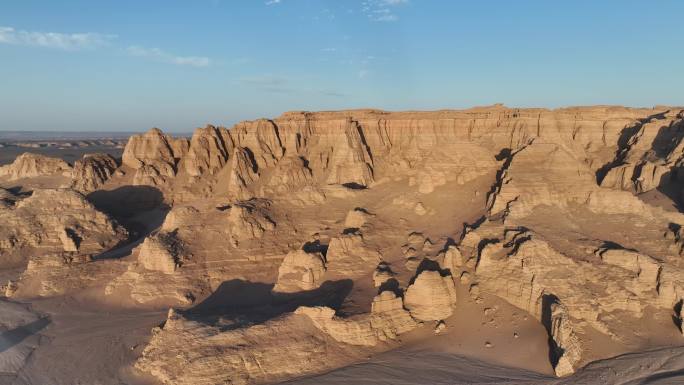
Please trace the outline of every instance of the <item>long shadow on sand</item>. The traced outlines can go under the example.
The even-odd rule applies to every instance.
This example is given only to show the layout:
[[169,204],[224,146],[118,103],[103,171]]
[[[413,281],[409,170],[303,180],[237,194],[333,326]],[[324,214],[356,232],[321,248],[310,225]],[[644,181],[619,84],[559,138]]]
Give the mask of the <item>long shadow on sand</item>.
[[0,353],[5,351],[20,343],[27,338],[35,334],[47,326],[51,322],[48,317],[44,317],[25,325],[20,326],[14,329],[3,332],[0,335]]
[[87,199],[99,210],[113,217],[118,220],[125,220],[134,216],[142,212],[152,210],[163,206],[163,194],[159,189],[149,186],[125,186],[112,190],[101,190],[95,191],[87,195]]
[[326,281],[318,289],[295,293],[272,293],[273,284],[255,283],[238,279],[222,282],[217,290],[203,301],[194,307],[182,312],[186,318],[202,323],[215,325],[222,319],[241,319],[243,324],[255,324],[262,323],[286,313],[292,312],[300,306],[327,306],[338,310],[353,288],[353,281],[348,279],[336,281]]

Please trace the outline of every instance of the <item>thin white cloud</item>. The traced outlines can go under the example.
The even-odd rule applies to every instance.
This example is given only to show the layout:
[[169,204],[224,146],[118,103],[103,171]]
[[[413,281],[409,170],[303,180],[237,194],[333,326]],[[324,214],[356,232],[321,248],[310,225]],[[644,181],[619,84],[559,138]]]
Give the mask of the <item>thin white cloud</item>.
[[368,19],[378,22],[390,22],[397,21],[399,18],[393,10],[398,6],[409,4],[409,0],[367,0],[362,2],[361,11]]
[[279,4],[283,1],[281,0],[269,0],[265,2],[265,5],[272,5]]
[[33,46],[51,48],[66,50],[73,50],[93,48],[100,46],[106,45],[118,36],[114,35],[102,34],[89,32],[85,33],[68,33],[46,32],[18,30],[12,27],[8,27],[0,26],[0,44],[5,44],[27,46]]
[[133,56],[150,58],[164,62],[179,65],[197,67],[207,67],[211,65],[211,61],[208,57],[190,56],[177,56],[166,52],[158,48],[147,48],[139,46],[129,46],[126,50],[128,54]]
[[398,20],[397,16],[391,13],[380,13],[376,15],[373,18],[374,21],[385,22],[390,22]]

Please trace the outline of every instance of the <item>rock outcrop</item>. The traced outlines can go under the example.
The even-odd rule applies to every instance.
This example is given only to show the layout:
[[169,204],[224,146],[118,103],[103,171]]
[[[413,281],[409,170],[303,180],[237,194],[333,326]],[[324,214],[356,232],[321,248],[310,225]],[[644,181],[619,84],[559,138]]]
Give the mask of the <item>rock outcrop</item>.
[[267,181],[262,188],[262,195],[276,195],[300,190],[306,187],[310,187],[313,183],[313,174],[306,161],[300,157],[294,156],[289,156],[280,160],[270,174]]
[[[360,357],[359,347],[343,343],[336,347],[330,343],[331,337],[315,325],[325,320],[321,315],[332,316],[322,308],[316,322],[306,314],[287,314],[262,324],[253,325],[225,324],[210,325],[189,319],[171,309],[163,326],[154,330],[152,338],[135,365],[137,369],[152,374],[164,384],[185,385],[226,383],[237,384],[248,384],[277,382],[306,374],[318,373],[352,362]],[[345,325],[334,325],[335,333],[355,330],[345,330]]]
[[160,163],[165,163],[170,166],[174,167],[175,163],[173,150],[171,144],[172,138],[164,134],[158,128],[154,128],[143,134],[130,136],[122,157],[122,164],[136,170],[141,168],[146,165],[152,165]]
[[35,189],[30,197],[16,200],[14,204],[6,206],[0,205],[0,255],[5,264],[22,260],[28,255],[43,254],[63,252],[76,253],[80,255],[95,255],[112,247],[126,239],[127,231],[105,215],[98,211],[78,192],[68,189]]
[[312,320],[315,326],[323,332],[329,335],[335,340],[342,343],[361,346],[373,346],[377,344],[378,340],[369,320],[365,318],[347,319],[342,319],[335,316],[335,311],[328,307],[299,307],[294,314],[301,314],[305,315]]
[[373,215],[369,213],[365,210],[361,208],[355,208],[354,210],[350,210],[347,214],[345,218],[344,224],[345,228],[350,229],[357,229],[361,228],[371,219]]
[[318,288],[322,283],[326,269],[323,255],[317,252],[313,253],[308,253],[303,250],[296,250],[287,254],[281,264],[278,270],[278,278],[276,284],[272,290],[277,293],[294,293],[302,291],[309,291]]
[[359,233],[348,233],[330,240],[326,256],[328,268],[347,276],[356,276],[370,271],[381,261],[382,257],[378,251],[367,246],[364,241],[363,236]]
[[[276,119],[242,122],[230,128],[207,126],[196,130],[190,139],[175,139],[155,129],[129,139],[120,167],[107,155],[85,156],[73,169],[22,159],[2,168],[0,195],[0,259],[7,266],[27,269],[3,288],[17,297],[68,295],[75,289],[96,288],[97,300],[148,310],[176,306],[163,325],[156,329],[135,366],[166,384],[271,383],[332,369],[402,344],[402,334],[423,327],[415,336],[439,334],[440,343],[451,343],[468,333],[495,332],[476,343],[496,355],[505,331],[519,344],[535,338],[550,349],[536,348],[559,376],[567,376],[593,360],[638,349],[647,349],[679,337],[684,297],[684,216],[681,211],[684,140],[681,109],[600,107],[547,110],[492,106],[461,111],[393,112],[370,110],[286,113]],[[128,235],[118,224],[96,210],[82,194],[69,190],[45,190],[35,187],[63,179],[128,227],[139,247],[116,247]],[[16,184],[8,182],[14,175],[48,176]],[[146,199],[155,202],[142,209],[123,210]],[[484,318],[465,320],[464,309]],[[121,205],[116,197],[130,195]]]
[[[657,115],[655,111],[606,107],[549,110],[533,109],[524,110],[492,107],[458,111],[389,113],[375,110],[362,110],[318,113],[292,112],[273,120],[260,120],[240,123],[229,129],[211,126],[196,130],[191,141],[172,138],[154,129],[143,135],[133,136],[126,147],[123,158],[124,165],[139,171],[134,183],[160,185],[177,175],[193,178],[202,177],[211,187],[201,194],[228,194],[231,198],[242,200],[276,194],[293,194],[305,187],[323,187],[329,184],[361,189],[384,177],[406,176],[421,194],[430,194],[448,184],[462,185],[494,171],[501,165],[494,159],[503,149],[515,154],[532,143],[550,145],[548,155],[557,161],[549,166],[562,165],[569,155],[573,160],[566,171],[578,170],[574,160],[578,160],[588,169],[580,172],[593,177],[602,165],[616,162],[612,158],[623,149],[621,134],[634,128],[651,115]],[[676,112],[661,118],[672,122],[674,128],[660,136],[670,138],[676,134]],[[644,167],[644,174],[660,175],[661,168]],[[502,198],[496,209],[507,202]]]
[[209,125],[204,128],[198,128],[192,136],[187,153],[182,159],[182,167],[188,175],[195,177],[208,173],[213,174],[220,170],[226,163],[230,149],[231,141],[225,128],[219,128]]
[[116,161],[111,155],[105,154],[86,154],[83,158],[75,162],[72,172],[72,188],[82,192],[90,192],[96,190],[104,184],[107,180],[111,178],[118,166]]
[[392,279],[395,275],[387,263],[381,262],[376,268],[373,272],[372,278],[373,278],[374,287],[381,287],[385,283]]
[[606,249],[598,251],[602,261],[608,264],[620,267],[633,273],[637,276],[640,281],[647,285],[654,285],[658,282],[658,278],[661,268],[660,263],[649,256],[638,253],[634,251],[622,249]]
[[605,165],[599,176],[601,186],[629,191],[636,193],[644,193],[660,187],[666,187],[674,181],[681,183],[677,179],[678,173],[684,160],[684,110],[670,110],[659,114],[655,114],[634,123],[626,132],[626,136],[622,141],[614,159]]
[[100,255],[126,241],[128,234],[126,230],[106,215],[96,210],[81,193],[68,189],[35,189],[30,197],[15,196],[13,202],[7,206],[0,205],[0,259],[5,267],[26,266],[8,292],[12,297],[25,298],[53,296],[76,292],[105,282],[122,269],[121,265],[109,266],[104,262],[95,262]]
[[234,203],[229,209],[228,222],[231,239],[234,245],[238,245],[241,241],[253,239],[262,237],[265,232],[274,230],[276,225],[270,218],[268,214],[268,202],[261,200],[253,200],[249,201],[243,201]]
[[19,179],[53,175],[62,176],[68,176],[72,168],[64,160],[31,153],[24,153],[16,158],[12,164],[0,166],[0,178],[6,178],[10,180],[15,180]]
[[250,187],[259,179],[258,167],[252,157],[252,153],[247,149],[240,147],[234,149],[227,171],[228,175],[227,180],[227,192],[230,197],[241,200],[248,200],[255,196]]
[[168,178],[174,177],[176,173],[177,156],[179,157],[183,154],[174,154],[174,147],[179,151],[184,151],[185,146],[181,144],[184,139],[174,139],[162,133],[161,130],[154,128],[144,134],[131,136],[124,150],[122,157],[122,161],[123,165],[136,170],[134,177],[133,184],[138,185],[160,185],[166,182]]
[[182,264],[183,256],[183,252],[182,245],[173,233],[160,232],[152,236],[147,237],[141,246],[138,255],[138,260],[145,269],[161,272],[165,274],[172,274]]
[[382,341],[395,340],[400,335],[415,329],[418,325],[402,305],[402,299],[390,291],[384,291],[374,298],[371,315],[359,315],[346,318],[337,317],[334,310],[328,307],[299,307],[294,314],[303,314],[310,318],[316,327],[340,343],[361,346],[376,346]]
[[397,296],[395,293],[389,290],[384,290],[373,299],[370,319],[371,327],[379,332],[378,337],[380,340],[395,339],[400,335],[414,329],[419,326],[407,310],[404,309],[402,298]]
[[[604,334],[617,341],[639,337],[629,336],[624,332],[630,321],[644,317],[647,307],[670,309],[674,306],[680,294],[676,294],[682,271],[673,267],[665,268],[653,258],[638,252],[613,247],[600,249],[595,253],[602,263],[589,263],[558,251],[539,235],[528,230],[512,228],[505,229],[492,222],[487,222],[476,231],[482,233],[478,237],[466,235],[459,246],[464,253],[475,252],[478,256],[476,275],[480,290],[503,298],[510,303],[533,314],[546,326],[553,341],[556,357],[555,368],[557,375],[568,375],[593,358],[589,335],[596,333]],[[468,246],[473,244],[472,240],[487,240],[486,245],[474,251]],[[610,316],[619,313],[621,317]],[[583,258],[593,258],[589,255]]]
[[172,232],[181,229],[188,229],[198,224],[201,214],[199,210],[191,206],[177,206],[168,212],[162,224],[161,231]]
[[335,140],[335,144],[332,148],[332,152],[328,154],[329,167],[330,171],[326,181],[331,184],[338,184],[365,187],[369,185],[374,181],[373,177],[372,160],[358,122],[349,119],[344,126],[344,137]]
[[453,278],[449,275],[443,276],[437,271],[428,271],[426,270],[417,275],[414,281],[407,289],[404,298],[404,305],[410,312],[412,317],[418,320],[425,321],[438,321],[443,320],[452,315],[454,306],[456,302],[456,293]]
[[[414,327],[415,321],[444,321],[457,308],[455,278],[477,305],[494,295],[534,315],[545,327],[557,347],[555,367],[559,376],[572,372],[594,358],[588,336],[595,332],[617,341],[621,328],[629,328],[617,315],[642,316],[646,305],[671,310],[684,296],[679,271],[662,252],[664,247],[678,255],[683,246],[676,238],[644,241],[631,238],[624,247],[611,244],[612,237],[593,228],[595,223],[616,224],[663,233],[668,223],[684,223],[681,214],[661,208],[633,195],[660,188],[667,180],[676,196],[681,153],[680,110],[603,107],[557,109],[513,109],[495,106],[459,111],[393,113],[369,110],[312,113],[291,111],[275,119],[244,122],[229,128],[208,126],[197,131],[181,150],[173,139],[158,132],[148,133],[149,139],[132,139],[124,165],[137,169],[133,182],[158,186],[175,205],[162,227],[162,232],[173,232],[208,263],[192,265],[216,282],[233,277],[274,280],[276,265],[286,250],[314,235],[321,252],[291,251],[280,264],[273,293],[315,292],[327,278],[363,279],[381,291],[366,318],[341,318],[332,308],[314,307],[299,313],[311,320],[315,329],[336,341],[347,337],[361,346],[371,346]],[[193,246],[193,235],[205,231],[220,240],[231,256]],[[436,231],[434,227],[475,221],[459,241],[459,229]],[[220,219],[222,226],[202,228],[202,216]],[[393,232],[400,230],[404,233],[419,229],[406,243]],[[572,272],[585,288],[570,292]],[[204,199],[219,201],[214,212],[202,207]],[[250,264],[271,266],[272,271],[258,270]],[[242,264],[225,267],[230,257]],[[183,267],[168,276],[182,276]],[[152,272],[135,270],[142,278]],[[618,279],[619,286],[602,283]],[[562,216],[557,222],[550,215]]]
[[543,144],[535,142],[510,155],[509,164],[504,164],[497,189],[490,196],[491,214],[507,211],[513,211],[513,215],[523,216],[529,213],[535,206],[544,205],[553,205],[564,207],[573,203],[579,204],[587,201],[592,191],[596,190],[594,173],[585,163],[577,159],[567,150],[558,144]]

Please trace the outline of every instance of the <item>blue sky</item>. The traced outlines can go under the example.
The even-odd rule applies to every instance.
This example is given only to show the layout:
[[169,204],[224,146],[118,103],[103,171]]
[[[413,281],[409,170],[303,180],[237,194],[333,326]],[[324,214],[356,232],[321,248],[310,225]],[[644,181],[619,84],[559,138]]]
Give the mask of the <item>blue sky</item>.
[[460,108],[501,102],[511,106],[557,107],[570,105],[611,104],[643,106],[684,104],[684,1],[576,0],[572,1],[342,0],[268,0],[60,1],[0,0],[0,130],[104,130],[139,131],[154,126],[173,131],[188,131],[207,123],[229,125],[241,120],[276,116],[286,110],[314,110],[370,107],[390,110]]

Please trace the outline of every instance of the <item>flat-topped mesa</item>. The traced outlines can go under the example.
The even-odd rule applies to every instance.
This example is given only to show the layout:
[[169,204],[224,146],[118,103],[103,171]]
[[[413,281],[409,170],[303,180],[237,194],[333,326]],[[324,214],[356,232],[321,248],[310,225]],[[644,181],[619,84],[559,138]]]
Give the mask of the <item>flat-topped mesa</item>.
[[635,119],[656,114],[672,108],[668,106],[657,106],[653,108],[635,108],[607,105],[566,107],[552,110],[544,108],[520,108],[508,107],[502,104],[497,104],[489,106],[481,106],[460,110],[449,109],[420,111],[415,110],[403,111],[388,111],[377,109],[362,109],[319,111],[288,111],[281,114],[275,121],[294,120],[330,120],[352,118],[356,120],[373,119],[468,119],[509,117],[514,115],[518,117],[560,115],[565,115],[569,117],[592,119],[621,118]]
[[630,109],[619,107],[570,108],[550,111],[542,109],[511,109],[500,106],[457,111],[448,110],[419,112],[415,111],[401,112],[388,112],[373,110],[361,110],[307,113],[287,113],[274,120],[284,145],[289,151],[292,132],[301,133],[301,141],[310,146],[308,138],[313,135],[317,137],[336,134],[341,139],[342,125],[351,120],[358,125],[360,133],[374,162],[390,154],[409,160],[419,160],[429,154],[429,150],[433,149],[448,154],[451,147],[460,147],[463,151],[463,145],[468,143],[485,145],[494,153],[505,148],[516,149],[538,136],[544,141],[572,147],[582,153],[595,151],[608,146],[615,146],[598,161],[602,161],[613,155],[622,129],[638,120],[659,112],[648,109]]
[[[614,160],[622,145],[621,141],[627,131],[641,122],[664,114],[666,110],[644,109],[605,106],[593,107],[577,107],[554,110],[538,109],[513,109],[498,105],[464,110],[389,112],[374,110],[360,110],[317,112],[289,112],[273,120],[262,119],[238,123],[230,129],[211,126],[197,129],[190,140],[170,138],[157,129],[131,137],[124,152],[123,165],[137,169],[134,183],[158,185],[172,180],[178,174],[182,185],[197,193],[227,196],[236,199],[278,196],[306,188],[325,188],[329,185],[341,185],[351,188],[366,188],[387,177],[411,176],[422,194],[428,194],[452,180],[462,184],[481,176],[496,172],[502,159],[496,157],[504,150],[515,152],[532,143],[554,145],[585,165],[590,175]],[[645,167],[643,173],[660,174]],[[651,182],[643,181],[643,186],[650,186]]]
[[65,176],[69,176],[72,167],[64,161],[58,158],[54,158],[32,153],[23,153],[15,159],[13,163],[5,166],[0,166],[0,178],[5,177],[11,180],[15,180],[23,178],[28,178],[53,175]]

